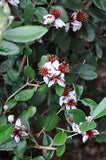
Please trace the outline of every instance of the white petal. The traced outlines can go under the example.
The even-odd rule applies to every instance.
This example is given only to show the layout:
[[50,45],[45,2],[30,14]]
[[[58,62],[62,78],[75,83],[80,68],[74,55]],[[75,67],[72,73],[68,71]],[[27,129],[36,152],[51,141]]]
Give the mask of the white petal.
[[48,87],[51,87],[54,83],[55,85],[55,80],[51,80],[48,85]]
[[[15,128],[19,129],[19,128],[21,125],[21,120],[19,119],[18,118],[15,124],[16,125]],[[19,127],[18,128],[18,126],[19,126]]]
[[88,135],[84,135],[82,139],[83,143],[85,143],[88,138],[89,138]]
[[8,1],[11,5],[18,6],[19,2],[19,0],[8,0]]
[[69,105],[66,105],[66,110],[70,110],[70,109]]
[[47,19],[48,16],[53,16],[50,14],[46,14],[48,15],[44,15],[43,18],[46,19]]
[[64,100],[64,96],[61,96],[59,100],[59,105],[62,106],[64,102],[63,98]]
[[22,131],[21,134],[21,136],[27,136],[29,134],[24,131]]
[[41,67],[46,67],[49,71],[52,67],[51,62],[47,62]]
[[76,106],[72,106],[71,109],[77,109]]
[[79,128],[79,126],[75,123],[73,123],[72,126],[73,131],[78,132]]
[[73,17],[73,20],[76,20],[77,14],[77,12],[75,12],[70,16]]
[[65,87],[65,82],[64,84],[63,80],[59,79],[61,80],[57,80],[57,82],[60,86]]
[[43,79],[47,85],[49,83],[49,79],[46,75],[44,78],[43,76]]
[[66,25],[65,24],[61,19],[56,19],[55,22],[54,26],[58,29],[59,27],[61,28]]
[[100,134],[97,130],[93,130],[94,135],[96,135]]
[[70,24],[68,23],[66,23],[65,28],[65,30],[67,33],[70,27]]
[[55,60],[52,64],[53,67],[56,68],[57,71],[59,67],[59,61],[57,60]]
[[20,137],[19,136],[15,136],[15,141],[18,143],[20,141]]
[[82,23],[78,21],[75,21],[71,23],[73,26],[73,31],[75,32],[81,28],[82,24]]
[[0,5],[1,7],[3,4],[1,0]]

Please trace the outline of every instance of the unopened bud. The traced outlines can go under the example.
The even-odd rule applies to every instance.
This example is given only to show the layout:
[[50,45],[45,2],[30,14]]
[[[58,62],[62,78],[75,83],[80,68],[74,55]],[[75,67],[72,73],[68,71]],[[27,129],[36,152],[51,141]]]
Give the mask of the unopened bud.
[[8,110],[8,105],[4,105],[3,108],[5,111]]
[[12,123],[14,120],[14,115],[9,115],[8,118],[8,122]]

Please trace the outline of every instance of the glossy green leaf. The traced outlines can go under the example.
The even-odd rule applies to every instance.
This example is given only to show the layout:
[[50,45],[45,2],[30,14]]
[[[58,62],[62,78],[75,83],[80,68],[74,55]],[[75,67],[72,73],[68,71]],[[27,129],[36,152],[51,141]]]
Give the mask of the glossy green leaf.
[[76,109],[72,109],[68,111],[69,116],[70,115],[73,115],[73,120],[76,124],[80,124],[80,122],[82,122],[86,121],[84,112],[82,110]]
[[96,128],[96,123],[95,122],[91,122],[85,121],[87,122],[82,122],[79,126],[80,131],[83,132]]
[[43,84],[39,87],[38,92],[38,93],[43,94],[47,93],[50,89],[47,84]]
[[29,78],[31,79],[35,79],[35,73],[34,69],[30,66],[25,66],[24,70],[24,74]]
[[32,49],[28,47],[25,47],[24,52],[23,50],[24,55],[28,55],[27,56],[31,55],[32,51]]
[[43,55],[41,58],[40,62],[38,63],[38,67],[41,68],[47,61],[47,56]]
[[100,143],[102,142],[106,142],[106,133],[104,133],[102,134],[96,135],[96,141]]
[[15,96],[15,100],[20,101],[26,101],[32,98],[33,95],[35,91],[35,87],[32,89],[25,89],[21,91],[16,95]]
[[24,43],[33,41],[40,38],[46,33],[47,33],[48,29],[44,27],[40,26],[33,26],[35,25],[31,26],[31,25],[29,26],[23,26],[12,29],[10,29],[4,32],[4,38],[11,41],[15,42]]
[[95,45],[96,53],[99,59],[100,58],[101,59],[103,55],[103,51],[99,44],[96,42]]
[[64,87],[62,87],[58,85],[56,85],[55,90],[56,90],[56,94],[59,96],[63,96],[62,95],[64,91]]
[[35,4],[40,5],[46,5],[47,4],[47,0],[34,0]]
[[99,104],[96,108],[94,112],[93,113],[92,118],[95,119],[96,119],[105,115],[106,115],[106,96]]
[[81,8],[81,4],[79,2],[72,0],[61,0],[61,2],[65,8],[66,8],[76,11],[76,10],[80,10]]
[[44,160],[46,159],[42,156],[38,156],[32,159],[33,160]]
[[0,149],[9,149],[13,148],[17,146],[17,142],[13,140],[15,139],[11,137],[11,138],[8,139],[8,140],[1,142],[0,143]]
[[27,119],[33,116],[36,112],[36,107],[34,106],[30,106],[27,111],[25,115],[27,118]]
[[35,4],[31,3],[27,5],[24,10],[23,17],[25,21],[27,21],[31,19],[34,13],[35,9],[34,5]]
[[69,35],[63,39],[58,39],[57,42],[60,49],[64,52],[66,52],[69,48],[71,44],[71,37]]
[[[48,146],[53,143],[51,142],[53,141],[51,137],[49,135],[45,134],[44,133],[43,140],[42,144],[45,146]],[[51,159],[53,157],[54,151],[55,150],[45,150],[45,158],[47,159]]]
[[22,140],[16,145],[18,146],[14,149],[14,153],[15,153],[17,157],[22,158],[23,158],[23,154],[25,151],[27,147],[27,143],[26,140]]
[[56,153],[57,157],[61,157],[65,151],[65,144],[61,146],[58,146],[57,151],[56,149]]
[[93,24],[94,23],[89,22],[88,23],[84,23],[83,26],[83,37],[86,41],[90,42],[94,41],[95,37],[96,37],[96,33],[95,28]]
[[1,125],[0,128],[0,142],[7,140],[11,135],[13,131],[13,126],[9,124],[4,124],[6,125]]
[[83,92],[83,86],[80,85],[76,85],[75,91],[76,91],[77,98],[78,100],[81,96]]
[[17,81],[19,76],[19,75],[18,71],[13,68],[9,68],[7,71],[8,78],[12,81]]
[[7,102],[8,108],[8,109],[12,109],[15,105],[16,107],[17,101],[15,99],[11,99]]
[[92,80],[97,78],[97,74],[93,71],[87,70],[83,70],[85,71],[80,71],[76,73],[83,79],[88,80]]
[[8,124],[7,123],[7,119],[6,115],[2,115],[1,117],[0,115],[0,125]]
[[102,9],[100,10],[106,11],[106,1],[104,0],[93,0],[93,1],[97,8]]
[[7,56],[11,56],[18,55],[20,52],[21,51],[19,47],[15,44],[14,43],[3,40],[1,44],[0,45],[0,55]]
[[44,21],[44,20],[43,16],[48,14],[48,11],[43,7],[37,7],[34,14],[35,15],[38,22],[43,23]]
[[44,126],[44,127],[46,131],[50,131],[54,129],[57,125],[59,120],[58,116],[50,115],[48,116],[47,116]]
[[54,138],[53,141],[53,145],[60,146],[64,144],[66,142],[67,134],[63,132],[58,133]]
[[67,22],[69,18],[68,15],[68,14],[65,9],[61,6],[56,5],[51,7],[52,9],[55,8],[56,8],[62,11],[60,12],[62,13],[60,17],[59,18],[65,22]]
[[81,101],[83,105],[91,107],[90,108],[90,115],[92,115],[97,106],[97,103],[91,99],[89,98],[85,98],[81,100]]

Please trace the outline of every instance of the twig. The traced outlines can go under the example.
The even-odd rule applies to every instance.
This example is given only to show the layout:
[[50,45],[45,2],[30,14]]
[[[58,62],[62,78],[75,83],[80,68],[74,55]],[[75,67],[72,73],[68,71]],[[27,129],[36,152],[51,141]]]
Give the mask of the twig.
[[56,114],[57,115],[63,110],[65,109],[61,108],[60,109]]
[[75,133],[75,134],[68,136],[67,139],[79,134],[80,133]]
[[27,56],[25,55],[24,55],[19,69],[19,75],[20,75],[22,70]]
[[45,128],[42,128],[42,129],[37,135],[38,138],[42,133],[43,131],[44,133]]
[[47,10],[50,8],[54,1],[55,0],[51,0],[49,6],[48,4]]
[[85,11],[86,10],[92,5],[93,1],[90,0],[84,7]]

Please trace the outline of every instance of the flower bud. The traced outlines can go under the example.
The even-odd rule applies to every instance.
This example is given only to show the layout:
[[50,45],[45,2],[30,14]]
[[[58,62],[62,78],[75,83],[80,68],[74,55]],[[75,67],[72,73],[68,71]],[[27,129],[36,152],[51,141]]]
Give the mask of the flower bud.
[[9,115],[8,118],[8,122],[12,123],[14,120],[14,115]]
[[3,108],[5,111],[8,110],[8,105],[4,105]]

